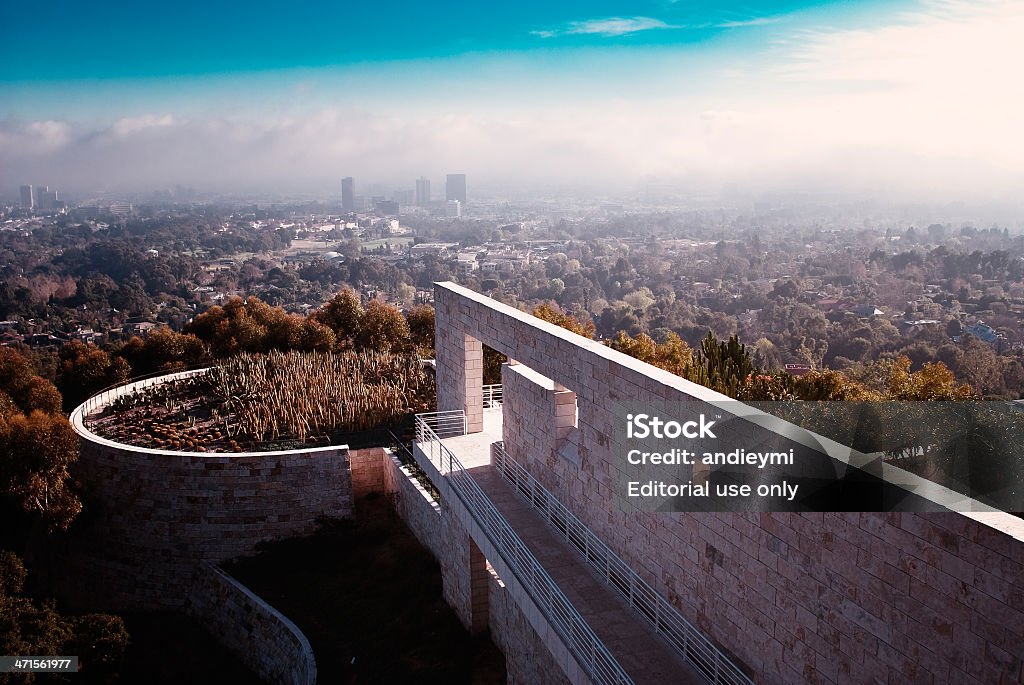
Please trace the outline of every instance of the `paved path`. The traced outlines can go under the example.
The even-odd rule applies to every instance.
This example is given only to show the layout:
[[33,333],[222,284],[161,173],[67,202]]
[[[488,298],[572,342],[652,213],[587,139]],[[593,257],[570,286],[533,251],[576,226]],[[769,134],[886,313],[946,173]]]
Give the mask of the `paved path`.
[[490,443],[501,439],[501,412],[487,410],[484,415],[484,432],[444,439],[445,445],[451,449],[556,583],[625,670],[638,685],[697,685],[707,682],[681,659],[617,593],[601,579],[576,550],[569,546],[525,500],[519,496],[490,464]]

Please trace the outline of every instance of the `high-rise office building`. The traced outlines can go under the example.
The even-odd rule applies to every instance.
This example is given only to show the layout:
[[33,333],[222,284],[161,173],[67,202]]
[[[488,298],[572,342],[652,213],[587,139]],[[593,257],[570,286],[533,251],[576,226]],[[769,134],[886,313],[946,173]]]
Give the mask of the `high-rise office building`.
[[56,189],[50,190],[48,186],[44,186],[41,191],[37,192],[35,199],[37,206],[38,206],[44,209],[61,209],[61,204],[58,196],[58,192]]
[[466,179],[466,174],[448,174],[446,181],[446,200],[457,200],[464,206],[467,202]]
[[460,201],[456,200],[447,200],[445,208],[445,216],[449,218],[454,218],[461,217],[462,213],[462,205]]
[[31,209],[35,207],[34,190],[32,185],[22,185],[20,188],[20,204],[23,209]]
[[349,212],[356,211],[354,188],[354,179],[350,177],[343,178],[341,183],[342,187],[342,210]]
[[23,186],[21,192],[22,205],[25,206],[25,188],[29,188],[31,193],[32,208],[44,210],[53,209],[61,209],[63,204],[59,199],[57,189],[51,190],[45,185],[36,185],[34,186]]
[[421,207],[429,205],[431,199],[430,180],[424,177],[421,177],[416,180],[416,205]]

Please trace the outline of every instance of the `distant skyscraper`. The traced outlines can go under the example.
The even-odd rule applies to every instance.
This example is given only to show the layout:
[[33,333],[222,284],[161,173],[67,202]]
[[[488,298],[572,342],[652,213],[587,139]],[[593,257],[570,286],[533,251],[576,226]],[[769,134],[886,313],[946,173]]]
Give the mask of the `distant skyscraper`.
[[45,185],[32,186],[33,200],[33,204],[34,208],[46,210],[47,209],[60,209],[63,204],[59,201],[57,189],[51,190]]
[[448,174],[446,181],[446,200],[458,200],[464,206],[467,202],[466,179],[466,174]]
[[32,209],[35,205],[33,187],[32,185],[22,185],[20,188],[20,204],[23,209]]
[[462,213],[462,205],[460,201],[456,200],[447,200],[445,208],[445,216],[449,218],[454,218],[461,217]]
[[426,206],[430,203],[431,197],[430,184],[430,180],[424,177],[421,177],[416,180],[416,206]]
[[351,177],[346,177],[342,179],[342,209],[349,212],[356,211],[354,188],[354,179]]

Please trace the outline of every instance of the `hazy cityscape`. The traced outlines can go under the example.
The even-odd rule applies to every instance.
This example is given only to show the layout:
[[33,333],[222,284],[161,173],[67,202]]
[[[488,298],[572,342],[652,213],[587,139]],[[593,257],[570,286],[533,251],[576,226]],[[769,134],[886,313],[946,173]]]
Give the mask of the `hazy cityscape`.
[[[1019,133],[1022,8],[1016,1],[756,2],[737,7],[669,2],[476,8],[309,7],[305,20],[289,7],[69,8],[55,27],[20,8],[0,48],[0,684],[51,682],[496,683],[978,683],[1024,683],[1024,140]],[[653,475],[624,458],[623,411],[671,412],[700,426],[704,454],[796,454],[807,471],[711,467],[684,461],[666,477],[683,495],[643,501],[635,485]],[[750,495],[779,475],[795,504],[693,495],[718,484]]]

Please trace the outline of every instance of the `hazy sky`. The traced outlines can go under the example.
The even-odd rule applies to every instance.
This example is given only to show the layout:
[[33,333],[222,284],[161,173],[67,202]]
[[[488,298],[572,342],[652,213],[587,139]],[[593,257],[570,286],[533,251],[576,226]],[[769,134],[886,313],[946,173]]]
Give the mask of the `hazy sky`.
[[1017,72],[1024,61],[1024,2],[1017,0],[933,0],[820,2],[752,0],[739,4],[691,0],[485,3],[191,2],[56,2],[43,13],[29,2],[6,7],[7,30],[0,46],[0,192],[10,194],[22,182],[79,191],[164,188],[178,183],[219,190],[302,189],[327,193],[346,175],[392,188],[410,187],[422,173],[441,185],[445,172],[466,172],[471,185],[493,191],[546,184],[616,193],[650,177],[673,179],[683,188],[716,189],[730,182],[741,189],[867,192],[937,200],[1016,199],[1024,185],[1024,81]]

